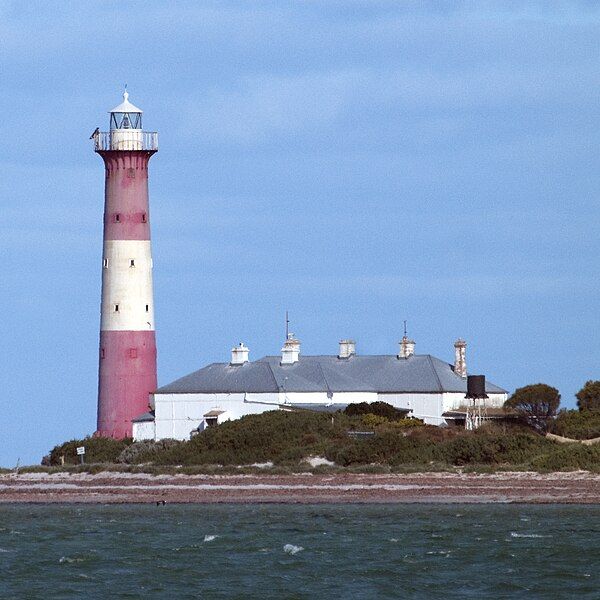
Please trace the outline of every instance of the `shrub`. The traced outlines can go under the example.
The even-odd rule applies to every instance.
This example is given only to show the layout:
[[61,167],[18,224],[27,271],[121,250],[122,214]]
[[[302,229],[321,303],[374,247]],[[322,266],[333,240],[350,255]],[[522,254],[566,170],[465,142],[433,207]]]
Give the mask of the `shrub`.
[[404,418],[396,421],[390,421],[385,423],[385,427],[389,429],[400,430],[409,430],[418,427],[426,426],[422,420],[414,418]]
[[177,445],[183,443],[178,441],[170,439],[166,439],[155,442],[153,441],[140,441],[127,446],[122,450],[116,459],[116,463],[135,464],[154,461],[164,451]]
[[[64,468],[46,467],[47,471],[93,472],[104,470],[125,470],[132,473],[212,473],[233,474],[262,472],[251,466],[255,463],[274,463],[269,473],[290,473],[309,469],[302,461],[309,456],[324,456],[337,465],[318,468],[319,472],[335,472],[344,468],[359,472],[407,472],[451,469],[458,467],[482,471],[502,468],[547,470],[570,469],[600,470],[600,446],[584,446],[580,444],[559,444],[528,429],[505,432],[498,428],[487,427],[469,431],[423,425],[412,420],[390,421],[376,415],[349,416],[342,413],[331,414],[305,411],[290,412],[272,411],[227,422],[198,434],[189,441],[132,442],[95,438],[73,440],[54,448],[50,454],[53,464],[60,464],[59,456],[64,454],[67,464]],[[348,430],[364,429],[364,418],[377,420],[373,436],[350,437]],[[75,449],[79,444],[87,448],[86,463],[120,462],[116,465],[79,465]],[[558,425],[574,416],[561,414],[557,420]],[[576,414],[578,419],[585,419],[585,412],[567,411]]]
[[548,452],[535,457],[531,461],[531,465],[535,470],[546,471],[579,470],[600,471],[600,448],[598,445],[588,446],[577,443],[556,445]]
[[561,410],[551,428],[552,432],[561,436],[574,439],[590,439],[600,437],[600,411]]
[[294,462],[311,455],[322,455],[331,440],[347,438],[346,432],[352,423],[352,419],[341,413],[336,414],[332,421],[332,414],[303,411],[291,412],[278,410],[254,415],[248,415],[206,430],[193,437],[190,441],[177,443],[170,447],[159,451],[151,458],[148,453],[142,453],[133,460],[140,462],[150,459],[157,464],[173,464],[188,465],[209,464],[234,465],[260,463],[271,461],[277,464]]
[[370,403],[364,402],[352,404],[349,404],[343,412],[349,416],[357,416],[369,414],[380,416],[392,421],[403,419],[405,418],[406,412],[398,409],[388,403],[380,401]]
[[373,429],[378,426],[389,423],[388,418],[378,415],[370,413],[362,415],[362,421],[366,428]]
[[120,454],[125,448],[133,443],[133,440],[129,438],[121,440],[116,440],[111,438],[99,437],[88,437],[81,440],[72,440],[56,446],[50,451],[48,463],[54,466],[61,465],[61,456],[64,456],[64,460],[65,464],[79,464],[80,459],[76,452],[77,447],[83,446],[86,451],[84,459],[86,463],[106,463],[115,462]]

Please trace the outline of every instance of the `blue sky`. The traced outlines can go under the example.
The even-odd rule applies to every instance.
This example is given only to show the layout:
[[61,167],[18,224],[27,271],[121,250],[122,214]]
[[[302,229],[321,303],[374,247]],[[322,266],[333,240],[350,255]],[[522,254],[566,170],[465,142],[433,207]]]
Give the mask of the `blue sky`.
[[231,346],[243,339],[254,358],[280,351],[287,308],[305,354],[334,353],[340,337],[355,337],[359,353],[396,353],[404,318],[419,351],[452,361],[454,339],[465,337],[469,369],[509,389],[540,381],[559,387],[567,407],[586,379],[600,379],[599,234],[600,11],[596,3],[392,2],[278,2],[0,2],[0,71],[2,78],[0,139],[1,375],[0,464],[35,463],[56,443],[93,432],[95,426],[102,230],[103,166],[87,139],[95,127],[107,128],[107,111],[119,102],[125,81],[134,103],[144,109],[145,129],[160,131],[160,152],[152,159],[150,179],[159,373],[161,385],[213,361],[227,360]]

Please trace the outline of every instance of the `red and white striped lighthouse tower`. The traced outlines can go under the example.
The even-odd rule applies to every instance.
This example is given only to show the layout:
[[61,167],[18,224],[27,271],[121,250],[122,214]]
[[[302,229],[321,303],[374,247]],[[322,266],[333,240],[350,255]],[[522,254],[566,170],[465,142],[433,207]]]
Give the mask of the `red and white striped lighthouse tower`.
[[95,150],[105,161],[105,196],[99,372],[97,428],[96,435],[117,438],[132,437],[132,419],[148,410],[149,393],[155,390],[157,382],[156,355],[148,190],[148,166],[150,158],[158,149],[158,133],[142,131],[142,111],[130,103],[125,91],[122,103],[110,112],[110,131],[93,133]]

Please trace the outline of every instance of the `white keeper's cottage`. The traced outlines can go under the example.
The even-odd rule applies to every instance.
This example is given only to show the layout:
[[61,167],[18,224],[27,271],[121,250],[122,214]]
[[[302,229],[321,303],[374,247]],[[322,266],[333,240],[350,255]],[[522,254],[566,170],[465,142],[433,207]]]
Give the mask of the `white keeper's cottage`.
[[[400,343],[399,354],[362,356],[356,354],[354,341],[348,340],[340,341],[338,355],[303,356],[300,352],[300,343],[291,333],[278,356],[266,356],[253,362],[249,361],[249,350],[242,342],[232,350],[230,362],[211,364],[156,390],[150,397],[150,411],[133,419],[133,435],[135,440],[187,439],[198,431],[224,421],[271,410],[299,408],[332,411],[343,409],[351,403],[384,401],[429,424],[446,425],[464,417],[467,391],[466,343],[459,339],[455,344],[455,361],[451,364],[427,354],[414,354],[415,343],[405,336]],[[487,381],[486,386],[486,405],[491,408],[501,408],[507,398],[507,391]]]

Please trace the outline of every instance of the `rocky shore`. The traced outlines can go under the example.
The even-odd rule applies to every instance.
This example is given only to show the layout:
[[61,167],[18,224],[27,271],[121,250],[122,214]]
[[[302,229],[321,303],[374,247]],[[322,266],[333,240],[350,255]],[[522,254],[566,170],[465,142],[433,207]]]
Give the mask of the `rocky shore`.
[[314,474],[276,475],[270,474],[248,475],[154,475],[109,472],[96,474],[42,473],[8,474],[0,475],[0,503],[163,503],[307,503],[497,503],[501,502],[595,504],[600,502],[600,475],[581,472],[543,474],[528,472],[485,474],[437,473],[411,474]]

